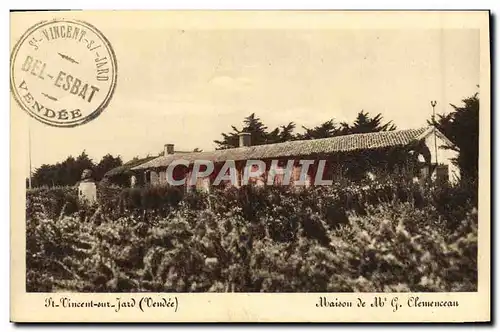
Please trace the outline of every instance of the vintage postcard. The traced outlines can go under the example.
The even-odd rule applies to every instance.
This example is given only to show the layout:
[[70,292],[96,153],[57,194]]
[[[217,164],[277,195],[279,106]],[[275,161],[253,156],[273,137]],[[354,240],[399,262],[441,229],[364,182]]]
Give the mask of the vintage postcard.
[[490,29],[488,11],[97,11],[11,12],[10,80],[11,96],[11,321],[18,322],[490,322]]

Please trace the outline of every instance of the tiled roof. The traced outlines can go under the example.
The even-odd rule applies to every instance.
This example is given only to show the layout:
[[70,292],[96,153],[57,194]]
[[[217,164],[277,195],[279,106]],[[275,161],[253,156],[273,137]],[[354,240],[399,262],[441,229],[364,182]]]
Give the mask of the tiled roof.
[[151,168],[166,167],[173,161],[183,159],[193,163],[196,160],[207,160],[215,162],[223,162],[227,160],[236,160],[263,159],[296,156],[307,156],[322,153],[337,153],[361,150],[372,150],[382,148],[402,146],[407,146],[424,138],[428,133],[432,131],[433,127],[424,127],[417,129],[412,129],[360,134],[347,135],[321,139],[293,141],[271,144],[212,151],[182,154],[183,153],[162,156],[140,165],[133,168],[135,170]]
[[129,171],[134,167],[138,166],[149,161],[151,161],[157,158],[157,156],[150,156],[144,158],[132,160],[120,166],[114,168],[105,173],[104,177],[110,177],[125,173]]

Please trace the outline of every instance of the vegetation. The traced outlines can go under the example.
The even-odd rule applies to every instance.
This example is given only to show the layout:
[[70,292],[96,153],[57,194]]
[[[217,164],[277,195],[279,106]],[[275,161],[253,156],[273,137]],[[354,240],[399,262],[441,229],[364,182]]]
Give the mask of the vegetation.
[[422,187],[404,182],[381,181],[375,182],[306,189],[279,187],[246,187],[215,191],[211,195],[194,191],[185,195],[177,188],[118,189],[99,187],[99,205],[82,207],[76,202],[74,188],[62,188],[27,191],[27,291],[125,292],[158,291],[199,292],[280,292],[475,291],[477,287],[477,214],[471,184],[442,188]]

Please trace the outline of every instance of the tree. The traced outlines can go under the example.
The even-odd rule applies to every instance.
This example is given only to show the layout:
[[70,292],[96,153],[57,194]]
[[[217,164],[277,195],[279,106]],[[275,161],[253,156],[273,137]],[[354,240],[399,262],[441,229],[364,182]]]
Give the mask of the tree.
[[284,142],[294,140],[296,139],[296,135],[294,133],[295,127],[296,127],[295,123],[291,122],[286,125],[280,126],[279,141],[280,142]]
[[95,165],[84,150],[76,159],[72,156],[68,157],[62,162],[51,165],[45,164],[36,169],[33,173],[32,181],[33,186],[73,186],[80,180],[83,170],[88,169],[94,170]]
[[479,99],[478,92],[472,96],[462,100],[464,106],[458,106],[451,104],[453,111],[448,114],[438,114],[436,119],[432,119],[427,122],[433,125],[447,137],[456,147],[451,146],[445,147],[459,152],[459,156],[455,162],[459,166],[462,178],[477,179],[478,175],[479,139]]
[[32,175],[32,187],[45,186],[54,186],[59,184],[57,180],[56,172],[57,172],[57,165],[42,164],[39,168],[35,169]]

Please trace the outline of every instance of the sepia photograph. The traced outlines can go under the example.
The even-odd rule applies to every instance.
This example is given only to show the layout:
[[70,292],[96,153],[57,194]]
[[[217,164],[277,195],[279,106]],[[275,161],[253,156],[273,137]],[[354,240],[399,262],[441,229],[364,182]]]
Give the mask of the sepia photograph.
[[[16,197],[24,229],[19,238],[24,266],[20,275],[26,294],[51,293],[39,306],[68,308],[106,306],[102,300],[77,300],[70,295],[115,293],[117,311],[137,304],[120,299],[120,294],[153,294],[139,301],[150,307],[180,306],[176,294],[197,293],[315,293],[310,308],[356,307],[356,298],[341,298],[337,294],[381,293],[374,306],[390,304],[383,294],[405,293],[404,307],[451,310],[464,304],[452,298],[421,297],[418,293],[477,293],[480,287],[480,259],[478,238],[489,242],[489,209],[484,210],[484,194],[489,205],[489,187],[480,186],[479,177],[489,176],[489,161],[479,163],[483,153],[489,154],[489,61],[489,49],[484,47],[484,33],[488,33],[488,12],[460,13],[462,22],[483,22],[486,27],[449,24],[456,13],[406,13],[411,24],[422,14],[437,25],[419,28],[408,24],[382,26],[383,17],[395,19],[398,12],[364,13],[352,21],[346,12],[343,23],[322,27],[323,12],[229,12],[201,13],[183,12],[58,12],[11,12],[11,47],[10,76],[12,121],[16,123]],[[304,24],[288,27],[272,19],[287,16]],[[364,17],[374,18],[373,27],[356,25]],[[217,16],[229,19],[227,24],[213,24]]]

